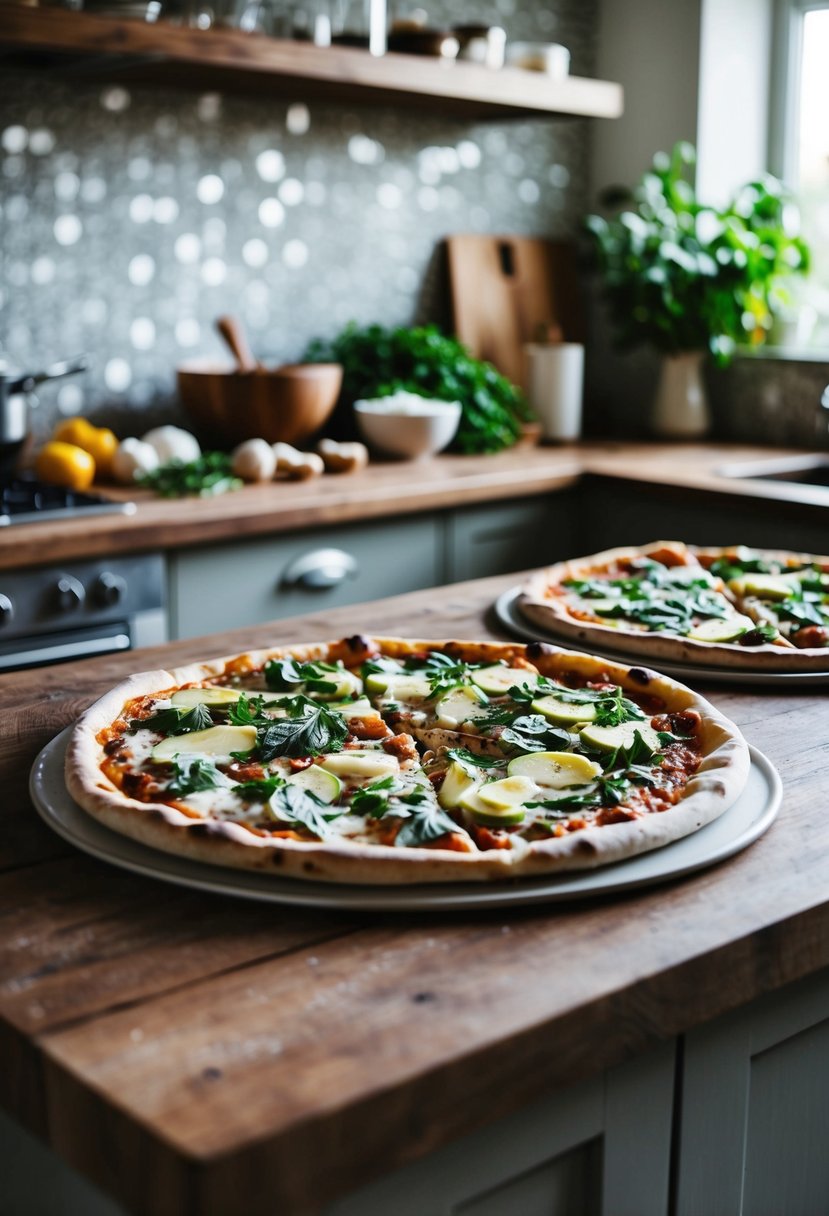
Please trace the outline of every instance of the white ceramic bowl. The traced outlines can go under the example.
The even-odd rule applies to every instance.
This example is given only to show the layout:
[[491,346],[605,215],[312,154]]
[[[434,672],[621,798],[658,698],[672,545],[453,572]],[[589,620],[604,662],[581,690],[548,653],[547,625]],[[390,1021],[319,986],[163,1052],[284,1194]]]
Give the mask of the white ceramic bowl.
[[359,430],[368,444],[384,453],[410,459],[423,459],[444,449],[455,437],[461,418],[461,407],[460,403],[429,400],[406,394],[404,399],[399,395],[392,398],[355,402],[354,408]]

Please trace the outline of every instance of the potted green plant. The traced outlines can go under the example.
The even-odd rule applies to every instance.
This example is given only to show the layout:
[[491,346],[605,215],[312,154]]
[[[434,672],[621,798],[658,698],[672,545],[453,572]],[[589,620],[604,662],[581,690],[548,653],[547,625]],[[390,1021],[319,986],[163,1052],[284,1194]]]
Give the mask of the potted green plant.
[[784,277],[809,269],[809,249],[798,233],[799,215],[781,183],[769,175],[743,186],[724,210],[699,202],[691,177],[696,151],[683,141],[669,154],[658,153],[636,189],[607,192],[604,201],[616,210],[610,217],[591,215],[585,223],[593,237],[604,282],[604,294],[621,350],[649,344],[664,355],[653,416],[654,430],[665,435],[689,437],[705,433],[710,422],[701,371],[703,357],[710,352],[721,365],[728,362],[737,346],[759,346],[766,340],[775,312],[789,302]]

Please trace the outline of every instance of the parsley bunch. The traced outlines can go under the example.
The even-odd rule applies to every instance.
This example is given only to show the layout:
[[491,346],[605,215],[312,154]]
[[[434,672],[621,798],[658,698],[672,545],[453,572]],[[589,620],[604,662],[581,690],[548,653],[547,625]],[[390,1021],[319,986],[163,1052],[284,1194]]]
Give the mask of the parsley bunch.
[[388,329],[376,324],[361,328],[352,322],[333,341],[314,340],[303,355],[304,362],[335,362],[343,365],[344,375],[340,414],[340,432],[348,428],[342,414],[359,398],[386,397],[401,389],[432,399],[460,402],[462,409],[461,424],[451,447],[468,454],[494,452],[513,445],[521,434],[521,423],[532,417],[521,390],[513,385],[490,364],[476,360],[460,342],[441,333],[435,326]]

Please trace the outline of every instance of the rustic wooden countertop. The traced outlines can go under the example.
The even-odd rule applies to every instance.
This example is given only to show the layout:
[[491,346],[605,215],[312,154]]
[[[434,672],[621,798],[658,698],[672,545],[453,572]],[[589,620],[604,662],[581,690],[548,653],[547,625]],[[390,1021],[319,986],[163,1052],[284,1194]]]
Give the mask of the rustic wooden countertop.
[[787,456],[807,456],[808,451],[739,445],[599,442],[565,446],[519,447],[494,456],[472,457],[449,455],[422,462],[380,462],[353,476],[328,476],[301,483],[283,482],[251,487],[215,498],[159,499],[144,491],[100,489],[112,498],[137,502],[137,513],[35,523],[0,529],[0,571],[50,562],[147,550],[170,549],[293,531],[316,526],[337,524],[545,493],[573,486],[586,473],[723,496],[785,501],[812,515],[829,507],[829,489],[813,486],[722,477],[717,470],[735,464]]
[[97,696],[131,670],[293,640],[344,636],[357,630],[439,637],[490,637],[486,609],[515,576],[470,583],[146,651],[0,677],[0,779],[4,791],[0,851],[0,1103],[134,1212],[155,1216],[299,1213],[571,1081],[587,1076],[829,964],[829,828],[825,792],[829,771],[826,694],[714,686],[708,695],[780,769],[786,787],[782,812],[769,833],[744,853],[697,876],[622,898],[486,914],[375,915],[286,910],[189,892],[119,871],[73,851],[39,822],[27,795],[28,772],[39,749]]

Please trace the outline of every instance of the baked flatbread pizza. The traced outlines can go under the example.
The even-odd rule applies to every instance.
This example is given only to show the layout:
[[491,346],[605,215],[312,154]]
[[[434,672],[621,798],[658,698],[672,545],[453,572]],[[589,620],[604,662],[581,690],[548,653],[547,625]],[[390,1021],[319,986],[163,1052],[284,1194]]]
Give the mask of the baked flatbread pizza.
[[73,731],[66,759],[67,788],[78,804],[108,827],[156,848],[210,863],[259,870],[311,881],[378,884],[488,881],[601,866],[668,844],[701,828],[728,808],[740,794],[748,773],[748,749],[737,728],[692,690],[643,668],[629,668],[541,643],[430,642],[357,636],[339,641],[257,652],[130,677],[86,711]]
[[530,576],[517,603],[523,617],[562,637],[590,647],[646,656],[651,662],[670,661],[745,670],[779,672],[829,671],[829,558],[795,552],[754,550],[741,546],[722,548],[699,548],[679,542],[660,541],[641,547],[620,548],[557,564]]

